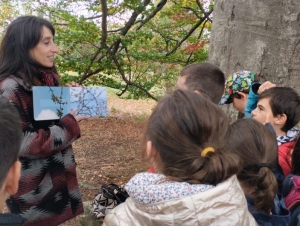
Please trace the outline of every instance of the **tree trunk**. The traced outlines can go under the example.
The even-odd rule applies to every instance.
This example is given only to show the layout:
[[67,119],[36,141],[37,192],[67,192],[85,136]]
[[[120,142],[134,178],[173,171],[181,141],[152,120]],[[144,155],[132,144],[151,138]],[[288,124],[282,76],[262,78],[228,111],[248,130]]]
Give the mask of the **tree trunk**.
[[250,70],[256,73],[260,76],[262,81],[269,80],[275,83],[279,86],[289,86],[296,89],[299,93],[300,89],[300,3],[299,0],[215,0],[214,11],[209,53],[209,62],[216,64],[223,70],[226,76],[238,70]]

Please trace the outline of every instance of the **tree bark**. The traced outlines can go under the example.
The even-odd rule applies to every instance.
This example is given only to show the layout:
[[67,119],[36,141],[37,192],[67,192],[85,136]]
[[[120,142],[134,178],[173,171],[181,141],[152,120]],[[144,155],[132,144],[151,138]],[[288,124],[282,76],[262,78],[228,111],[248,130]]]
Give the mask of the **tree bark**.
[[226,76],[238,70],[250,70],[256,73],[261,77],[261,81],[269,80],[279,86],[289,86],[296,89],[299,93],[300,88],[300,0],[216,0],[214,7],[212,30],[210,41],[209,56],[209,62],[216,64],[223,70]]
[[211,39],[210,42],[209,61],[220,66],[223,71],[228,75],[241,69],[251,70],[259,74],[263,79],[267,79],[279,85],[290,86],[299,90],[300,86],[299,76],[300,70],[300,0],[216,0],[214,10]]

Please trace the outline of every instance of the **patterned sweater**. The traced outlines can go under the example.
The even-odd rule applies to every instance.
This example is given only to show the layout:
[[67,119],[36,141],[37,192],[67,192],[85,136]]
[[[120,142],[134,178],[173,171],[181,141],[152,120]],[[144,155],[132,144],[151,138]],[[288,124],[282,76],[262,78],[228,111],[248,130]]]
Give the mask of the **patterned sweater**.
[[[73,116],[69,114],[59,120],[53,121],[35,121],[33,118],[33,102],[32,91],[26,88],[21,77],[15,76],[11,76],[0,82],[0,87],[1,93],[15,104],[20,114],[23,133],[23,138],[20,153],[20,160],[22,164],[22,169],[18,192],[6,202],[12,213],[21,213],[21,216],[27,219],[25,225],[36,226],[34,225],[52,226],[57,225],[70,219],[84,212],[76,175],[76,165],[72,148],[71,143],[80,137],[80,129],[78,124]],[[43,85],[54,85],[54,82],[48,82]]]

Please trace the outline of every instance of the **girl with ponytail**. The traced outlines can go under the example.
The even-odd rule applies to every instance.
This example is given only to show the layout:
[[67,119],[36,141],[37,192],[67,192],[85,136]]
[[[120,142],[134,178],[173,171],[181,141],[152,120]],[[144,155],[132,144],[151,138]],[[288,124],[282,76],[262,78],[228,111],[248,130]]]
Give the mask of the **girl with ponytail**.
[[232,123],[230,131],[228,141],[229,146],[233,149],[233,152],[239,156],[242,164],[242,169],[237,175],[238,179],[247,199],[248,207],[249,210],[257,221],[258,225],[289,225],[290,218],[289,213],[285,206],[282,196],[277,193],[278,185],[276,179],[272,170],[276,167],[277,155],[277,147],[276,136],[265,126],[253,119],[242,119]]
[[176,90],[173,94],[165,97],[160,100],[149,118],[142,143],[144,156],[149,165],[154,169],[154,173],[145,172],[136,174],[125,186],[130,197],[122,204],[118,206],[105,216],[104,225],[246,225],[256,225],[255,220],[248,211],[246,199],[235,175],[240,169],[239,158],[228,150],[226,140],[229,128],[229,120],[226,114],[215,104],[203,96],[191,91]]

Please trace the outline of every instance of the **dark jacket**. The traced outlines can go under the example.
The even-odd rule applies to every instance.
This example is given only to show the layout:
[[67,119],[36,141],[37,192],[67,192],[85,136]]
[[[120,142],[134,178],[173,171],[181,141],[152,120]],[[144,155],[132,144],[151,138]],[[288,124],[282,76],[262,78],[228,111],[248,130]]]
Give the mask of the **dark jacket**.
[[272,210],[272,214],[267,214],[267,213],[263,211],[259,211],[254,209],[254,201],[251,197],[246,195],[246,198],[249,212],[252,214],[259,226],[288,226],[290,222],[290,212],[286,209],[282,195],[278,194],[276,194],[274,201],[274,207]]
[[5,213],[7,214],[0,214],[0,225],[3,226],[20,226],[24,224],[25,220],[25,219],[20,216],[21,215],[15,214]]
[[[276,160],[276,164],[275,166],[272,170],[273,173],[277,181],[278,187],[278,192],[281,193],[283,180],[284,180],[284,174],[282,169],[279,163],[279,158],[277,154]],[[271,124],[270,123],[266,123],[265,125],[274,135],[275,137],[276,135],[276,134]]]
[[[23,138],[20,151],[20,160],[22,164],[22,169],[18,192],[14,195],[10,197],[6,203],[11,212],[18,214],[27,219],[25,225],[36,226],[56,226],[82,213],[83,211],[83,206],[76,176],[76,164],[71,143],[80,137],[80,128],[74,117],[70,113],[59,120],[53,121],[35,121],[33,117],[33,100],[32,91],[24,86],[22,77],[14,76],[10,76],[0,82],[0,87],[1,93],[15,105],[19,111],[21,118],[21,123],[23,131]],[[43,84],[46,85],[56,85],[54,84]]]

